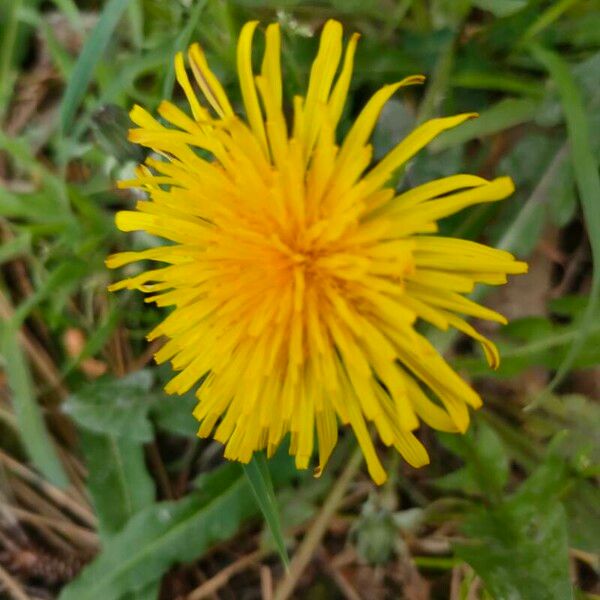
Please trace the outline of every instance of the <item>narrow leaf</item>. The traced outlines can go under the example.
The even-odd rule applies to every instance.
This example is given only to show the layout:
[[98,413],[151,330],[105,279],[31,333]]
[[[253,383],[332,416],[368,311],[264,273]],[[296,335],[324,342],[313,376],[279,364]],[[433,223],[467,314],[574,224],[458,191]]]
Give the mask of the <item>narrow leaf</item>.
[[247,464],[243,465],[245,474],[253,494],[267,524],[275,542],[280,557],[286,568],[289,567],[289,558],[283,535],[282,527],[272,482],[264,454],[263,452],[255,452],[251,461]]
[[127,6],[130,0],[109,0],[105,6],[99,19],[91,34],[84,45],[67,86],[60,109],[60,119],[62,132],[66,133],[71,125],[75,113],[85,94],[97,63],[100,59],[116,27],[123,12]]
[[600,302],[600,178],[597,159],[593,152],[589,132],[589,120],[584,108],[581,92],[567,65],[558,54],[534,44],[531,48],[534,57],[542,63],[550,73],[558,88],[564,111],[570,147],[570,154],[576,182],[588,231],[594,266],[588,304],[580,324],[579,333],[570,350],[549,386],[549,391],[555,389],[568,373],[586,341],[590,328],[595,320],[598,306]]
[[453,146],[462,144],[470,140],[493,134],[522,123],[532,120],[538,111],[539,104],[537,100],[529,98],[524,99],[506,98],[481,113],[479,117],[463,124],[458,128],[442,133],[430,146],[432,151],[437,152]]
[[207,0],[198,0],[195,5],[188,18],[186,24],[177,37],[173,45],[172,54],[164,80],[162,94],[163,98],[170,98],[172,94],[175,77],[174,58],[177,53],[184,50],[189,45],[193,32],[197,25],[201,15],[207,3]]
[[51,482],[58,487],[65,488],[68,484],[68,478],[55,451],[44,421],[40,407],[37,402],[31,377],[26,360],[18,343],[17,330],[6,322],[0,322],[0,351],[4,364],[4,370],[6,374],[19,430],[25,447],[35,467]]
[[0,264],[7,262],[15,258],[28,253],[31,249],[31,236],[27,231],[17,237],[4,242],[0,247]]

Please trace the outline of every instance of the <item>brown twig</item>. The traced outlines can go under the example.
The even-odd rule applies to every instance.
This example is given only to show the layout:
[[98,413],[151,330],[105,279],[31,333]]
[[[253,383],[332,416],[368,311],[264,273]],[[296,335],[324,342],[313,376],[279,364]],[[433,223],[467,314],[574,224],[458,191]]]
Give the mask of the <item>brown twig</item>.
[[360,449],[356,448],[342,473],[331,490],[318,515],[309,529],[293,558],[288,572],[275,591],[274,600],[287,600],[293,592],[301,575],[318,547],[327,529],[328,523],[333,516],[342,500],[347,488],[358,471],[362,461],[362,456]]
[[74,542],[80,546],[96,551],[100,545],[96,533],[67,521],[60,520],[36,514],[18,507],[10,506],[10,510],[14,513],[16,517],[25,522],[38,525],[42,524],[50,527],[58,532],[68,536]]
[[358,593],[332,561],[331,558],[322,546],[319,550],[318,555],[320,563],[323,569],[331,578],[338,588],[340,592],[346,600],[362,600]]
[[266,550],[259,549],[241,557],[220,571],[213,577],[203,583],[191,593],[187,596],[186,600],[201,600],[208,597],[213,594],[219,589],[228,583],[231,578],[237,574],[243,571],[250,566],[260,562],[262,558],[268,554]]
[[[47,352],[35,339],[35,338],[23,328],[18,333],[18,338],[20,343],[31,360],[33,366],[49,386],[53,390],[57,392],[61,398],[67,397],[68,393],[62,382],[60,374]],[[13,316],[14,312],[11,304],[0,289],[0,317],[5,320],[9,320]]]
[[132,361],[131,368],[132,371],[136,371],[141,369],[145,367],[153,358],[156,353],[163,347],[167,340],[160,338],[162,339],[155,340],[151,343],[148,346],[141,355],[137,357]]
[[0,565],[0,581],[3,585],[3,586],[14,600],[31,600],[29,596],[24,592],[22,588],[16,580]]
[[79,503],[66,493],[50,484],[31,470],[17,461],[1,450],[0,451],[0,461],[11,471],[46,494],[54,503],[61,507],[66,509],[75,515],[91,528],[96,526],[97,520],[90,508]]
[[73,453],[57,445],[57,449],[66,471],[73,486],[73,487],[70,493],[77,496],[77,500],[82,504],[89,504],[89,500],[87,494],[84,480],[87,476],[87,471],[80,462],[74,455]]
[[43,495],[28,485],[20,478],[13,476],[10,479],[10,485],[18,501],[19,505],[24,505],[32,510],[37,514],[42,514],[52,518],[66,520],[65,515]]
[[262,565],[260,569],[261,590],[262,600],[273,600],[273,579],[271,569],[266,565]]
[[165,467],[156,442],[150,442],[146,447],[147,455],[157,479],[158,484],[164,498],[169,499],[173,499],[174,497],[173,491],[168,473]]

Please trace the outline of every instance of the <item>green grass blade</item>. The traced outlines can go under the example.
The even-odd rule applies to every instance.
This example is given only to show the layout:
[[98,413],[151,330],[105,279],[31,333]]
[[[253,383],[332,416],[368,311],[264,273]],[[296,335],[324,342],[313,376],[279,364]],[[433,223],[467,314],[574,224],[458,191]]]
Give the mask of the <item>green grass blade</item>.
[[584,345],[597,311],[600,295],[600,178],[597,161],[594,157],[589,133],[590,129],[580,90],[567,65],[558,54],[534,44],[531,48],[533,56],[543,64],[554,80],[558,88],[565,116],[573,169],[588,233],[594,266],[588,304],[580,323],[579,334],[550,384],[548,391],[555,389],[568,373],[578,354]]
[[72,123],[73,117],[85,94],[95,68],[105,49],[121,16],[130,0],[109,0],[91,34],[85,43],[67,86],[60,109],[60,120],[62,133],[66,133]]
[[542,84],[534,78],[527,78],[523,76],[497,71],[481,70],[469,68],[463,69],[453,74],[450,80],[450,84],[455,87],[461,87],[469,89],[475,89],[506,92],[506,93],[541,98],[544,94],[544,89]]
[[527,43],[561,17],[561,15],[581,0],[559,0],[559,1],[552,3],[530,26],[524,33],[516,46],[521,46]]
[[0,247],[0,265],[22,255],[29,253],[31,249],[31,236],[28,232],[24,232],[17,237],[4,242]]
[[21,0],[15,0],[2,10],[6,13],[0,13],[4,18],[5,23],[0,29],[3,38],[0,44],[0,116],[2,116],[8,102],[13,79],[11,71],[18,26],[18,12],[21,6]]
[[65,16],[76,31],[83,32],[84,28],[79,10],[74,0],[51,0],[56,6]]
[[283,536],[281,522],[275,496],[274,489],[264,454],[261,452],[256,452],[249,464],[243,465],[245,474],[256,500],[275,542],[279,554],[282,561],[287,569],[289,566],[289,558]]
[[162,94],[163,98],[170,98],[172,94],[175,77],[174,58],[178,51],[182,51],[189,45],[192,34],[207,3],[207,0],[198,0],[190,14],[184,27],[177,37],[174,43],[170,59],[171,59],[167,69],[163,84]]
[[3,361],[19,431],[26,450],[34,465],[50,482],[59,487],[66,488],[69,482],[46,428],[42,414],[34,393],[34,387],[25,358],[18,342],[17,329],[10,326],[8,322],[0,322],[0,352]]
[[451,73],[454,67],[457,35],[455,33],[446,43],[442,48],[423,99],[419,108],[418,122],[421,123],[431,118],[438,112],[447,93]]
[[538,111],[540,102],[531,98],[506,98],[482,112],[479,117],[463,124],[455,129],[442,133],[430,146],[434,153],[466,142],[484,136],[490,135],[533,119]]

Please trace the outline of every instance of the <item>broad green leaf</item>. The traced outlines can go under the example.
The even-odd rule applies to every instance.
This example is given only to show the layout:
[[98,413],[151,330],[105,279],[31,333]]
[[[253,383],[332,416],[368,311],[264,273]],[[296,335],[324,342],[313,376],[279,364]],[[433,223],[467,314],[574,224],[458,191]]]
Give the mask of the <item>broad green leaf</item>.
[[71,124],[74,116],[85,94],[96,65],[101,58],[111,38],[123,12],[127,6],[130,0],[109,0],[106,4],[94,29],[86,41],[70,78],[64,94],[60,110],[61,130],[66,134]]
[[155,493],[154,484],[146,468],[143,445],[138,441],[112,435],[94,433],[80,427],[81,445],[89,475],[87,480],[87,484],[99,522],[99,533],[104,543],[123,528],[127,521],[141,510],[151,505],[154,501]]
[[556,455],[551,457],[530,477],[512,497],[491,508],[486,506],[471,511],[463,525],[463,531],[470,540],[455,545],[455,554],[473,567],[495,600],[568,600],[573,597],[569,574],[567,526],[564,509],[559,500],[560,494],[564,491],[568,478],[564,460]]
[[[176,563],[189,562],[200,557],[215,544],[230,539],[245,521],[258,513],[257,505],[240,466],[236,463],[228,463],[197,479],[197,489],[181,500],[159,503],[142,510],[129,521],[123,530],[110,539],[98,557],[72,582],[62,592],[59,600],[116,600],[126,593],[142,589]],[[287,457],[281,456],[282,465],[272,470],[278,483],[284,483],[291,480],[295,473],[293,463]]]
[[62,409],[68,414],[81,426],[90,431],[141,442],[147,442],[153,440],[153,430],[147,414],[156,397],[150,390],[153,379],[150,371],[143,370],[131,374],[121,379],[104,378],[84,386],[76,393],[70,396]]
[[458,470],[435,480],[435,485],[443,489],[460,490],[468,494],[482,494],[492,500],[500,497],[508,480],[509,466],[507,455],[502,442],[492,427],[480,419],[476,419],[466,434],[461,436],[446,434],[439,434],[440,440],[444,445],[464,461],[465,466]]
[[17,338],[18,329],[13,327],[7,322],[0,322],[0,353],[9,388],[19,430],[25,448],[35,467],[51,482],[55,485],[62,488],[66,487],[69,481],[54,447],[45,425],[44,419],[34,391],[34,386],[28,366]]
[[160,592],[162,575],[156,581],[152,581],[141,590],[129,593],[123,595],[119,600],[158,600]]
[[289,558],[284,539],[279,511],[276,500],[273,485],[264,454],[264,452],[255,452],[250,462],[243,465],[244,472],[254,496],[272,535],[281,559],[285,566],[289,568]]
[[198,422],[193,416],[193,411],[198,401],[193,393],[188,393],[182,396],[172,395],[164,395],[158,398],[151,408],[151,417],[158,427],[164,430],[178,435],[187,436],[195,436],[199,427]]
[[600,537],[600,490],[594,480],[588,481],[579,481],[572,493],[565,501],[565,507],[568,517],[569,539],[571,546],[594,554],[598,554],[598,541]]

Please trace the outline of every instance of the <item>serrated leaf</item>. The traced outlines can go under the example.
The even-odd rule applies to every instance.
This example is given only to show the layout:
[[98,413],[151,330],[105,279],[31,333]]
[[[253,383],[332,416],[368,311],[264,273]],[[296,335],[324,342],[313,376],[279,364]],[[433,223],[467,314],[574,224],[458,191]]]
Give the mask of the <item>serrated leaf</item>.
[[170,395],[172,396],[165,395],[157,399],[151,409],[151,417],[158,427],[164,430],[177,435],[188,436],[195,436],[198,429],[198,422],[193,416],[193,411],[198,401],[193,393],[189,393],[182,396]]
[[153,480],[146,469],[143,446],[137,441],[89,432],[82,428],[80,432],[83,451],[88,472],[87,486],[90,493],[99,522],[99,533],[104,543],[123,528],[129,519],[141,510],[151,505],[154,501],[155,493]]
[[86,385],[78,392],[70,396],[64,405],[64,410],[81,426],[90,431],[147,443],[153,439],[153,429],[147,415],[156,397],[151,394],[152,376],[150,370],[141,370],[120,379],[105,378]]
[[240,469],[235,476],[209,496],[200,492],[194,492],[180,501],[158,503],[140,512],[129,521],[123,530],[112,538],[105,546],[101,554],[83,571],[79,577],[65,588],[60,596],[60,600],[117,600],[123,594],[141,589],[176,562],[187,562],[199,557],[214,543],[225,540],[232,536],[244,520],[256,512],[254,501],[248,489]]
[[569,574],[567,526],[564,509],[558,498],[565,487],[567,480],[566,468],[563,459],[552,455],[521,487],[516,494],[494,507],[482,507],[471,512],[463,525],[463,532],[471,539],[467,542],[455,545],[455,554],[473,567],[495,600],[568,600],[573,597]]
[[[175,563],[192,561],[200,557],[215,544],[231,538],[245,521],[259,512],[241,468],[237,463],[228,463],[196,480],[199,488],[181,500],[155,504],[141,511],[130,520],[122,531],[109,540],[99,556],[72,582],[61,592],[60,600],[117,600],[124,594],[140,590],[153,581]],[[295,472],[292,461],[282,456],[285,466],[281,465],[272,472],[278,474],[277,482],[282,483],[290,481]]]
[[461,436],[446,434],[438,434],[443,445],[456,454],[465,462],[465,466],[435,481],[436,485],[444,489],[460,490],[468,494],[482,494],[492,500],[497,499],[501,494],[508,480],[509,472],[509,461],[501,439],[494,430],[484,420],[476,419],[467,433]]

